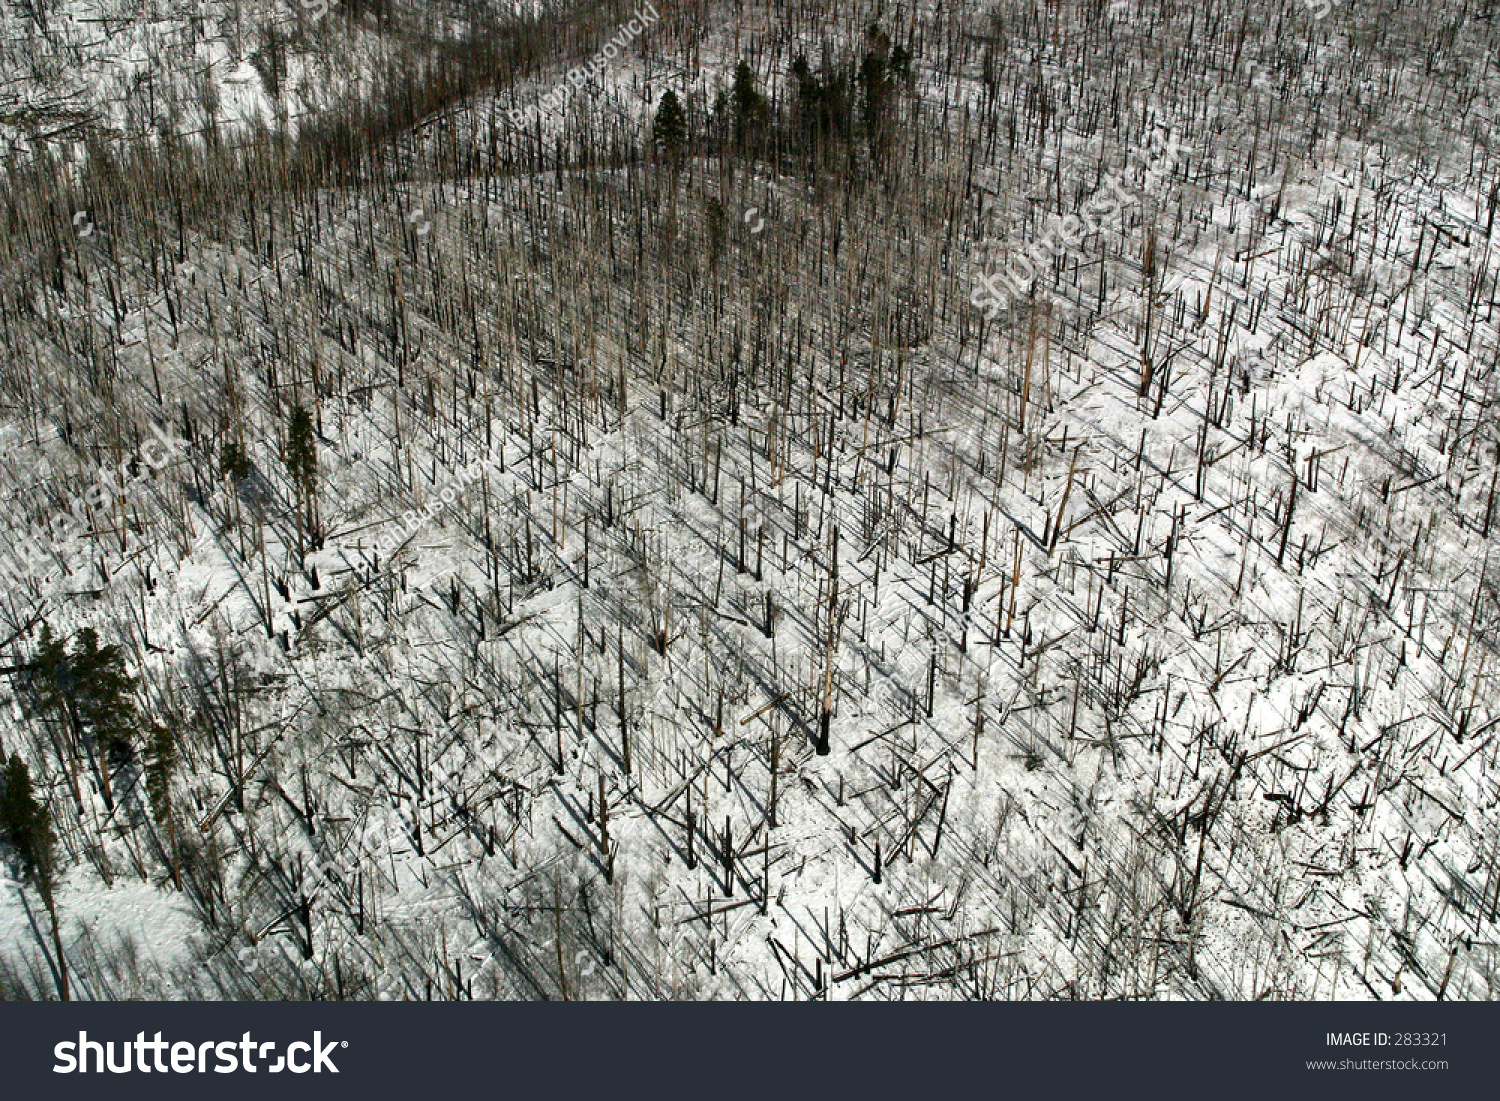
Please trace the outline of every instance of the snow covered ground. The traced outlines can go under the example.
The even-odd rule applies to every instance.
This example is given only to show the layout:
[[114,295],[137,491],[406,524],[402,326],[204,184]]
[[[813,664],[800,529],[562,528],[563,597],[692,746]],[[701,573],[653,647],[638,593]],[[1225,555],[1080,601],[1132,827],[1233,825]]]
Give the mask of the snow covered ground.
[[[1452,42],[1420,72],[1399,11],[1338,11],[1275,38],[1272,8],[1237,48],[1226,9],[1104,16],[1092,4],[942,12],[929,4],[892,35],[914,53],[913,79],[894,95],[896,169],[853,183],[791,156],[733,159],[698,147],[675,172],[634,152],[668,88],[705,132],[743,57],[783,110],[793,57],[860,57],[874,11],[807,4],[793,10],[675,6],[590,89],[518,129],[505,114],[551,89],[599,40],[397,136],[366,182],[238,198],[187,227],[153,194],[100,209],[92,242],[66,224],[27,223],[0,248],[9,422],[1,476],[17,530],[41,521],[155,418],[193,441],[193,455],[95,516],[94,537],[56,548],[67,574],[4,594],[10,664],[29,660],[39,616],[62,638],[89,626],[127,647],[144,711],[177,732],[172,830],[142,796],[139,763],[121,769],[114,812],[86,779],[76,804],[46,724],[17,697],[0,739],[42,775],[66,860],[59,905],[87,996],[1309,998],[1494,997],[1499,841],[1496,812],[1497,479],[1494,167],[1479,135],[1492,115],[1488,25],[1452,12]],[[1043,271],[1034,295],[988,324],[969,298],[981,240],[1029,241],[1094,193],[1102,171],[1121,171],[1142,201]],[[51,996],[36,893],[0,896],[1,982]],[[315,411],[318,461],[313,524],[285,463],[288,415],[297,403]],[[1148,188],[1149,138],[1166,132],[1192,152]],[[472,486],[453,477],[487,455],[499,460]],[[245,477],[225,473],[231,443],[249,460]]]

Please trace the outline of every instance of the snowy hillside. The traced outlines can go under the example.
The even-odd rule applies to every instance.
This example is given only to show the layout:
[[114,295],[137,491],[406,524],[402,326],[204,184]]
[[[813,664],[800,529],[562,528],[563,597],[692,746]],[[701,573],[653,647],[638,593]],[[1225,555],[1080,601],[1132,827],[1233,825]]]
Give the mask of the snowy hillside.
[[477,2],[444,6],[389,0],[25,0],[0,10],[0,137],[13,158],[47,152],[75,155],[93,143],[156,142],[169,135],[203,141],[241,142],[260,128],[296,130],[301,120],[374,94],[391,75],[430,59],[441,59],[464,41],[533,20],[552,18],[555,5]]
[[[80,119],[112,138],[67,166],[17,153],[0,202],[1,485],[12,552],[0,609],[7,697],[0,752],[23,766],[56,840],[40,867],[13,836],[0,912],[0,989],[7,997],[673,998],[1493,998],[1497,988],[1500,565],[1494,121],[1497,31],[1488,8],[1277,4],[655,3],[545,9],[429,12],[424,27],[338,12],[289,34],[281,94],[269,92],[253,35],[307,13],[212,2],[92,23],[79,3],[4,24],[8,137],[34,154],[38,130]],[[180,107],[139,108],[143,73],[167,73]],[[1028,269],[1003,305],[986,310],[981,277]],[[132,457],[161,437],[185,442],[158,471]],[[254,118],[230,140],[155,141]],[[414,36],[421,80],[389,75]],[[1112,215],[1084,225],[1101,188],[1118,196]]]

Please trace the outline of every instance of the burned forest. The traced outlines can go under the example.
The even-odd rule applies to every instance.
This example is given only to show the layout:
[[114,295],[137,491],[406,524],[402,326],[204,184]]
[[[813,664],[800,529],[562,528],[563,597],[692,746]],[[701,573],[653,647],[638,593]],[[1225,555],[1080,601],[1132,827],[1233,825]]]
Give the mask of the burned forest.
[[782,0],[20,0],[0,14],[0,997],[7,999],[1481,1000],[1500,995],[1500,661],[1500,150],[1500,17],[1493,0]]

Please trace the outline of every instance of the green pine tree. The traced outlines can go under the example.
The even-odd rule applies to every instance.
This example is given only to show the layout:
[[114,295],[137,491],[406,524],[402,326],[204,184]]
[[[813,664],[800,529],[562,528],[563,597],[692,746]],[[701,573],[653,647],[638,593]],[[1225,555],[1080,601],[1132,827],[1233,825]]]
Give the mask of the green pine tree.
[[733,125],[733,143],[738,152],[754,152],[759,144],[769,117],[769,109],[764,97],[756,88],[754,73],[746,62],[742,61],[737,65],[730,95]]
[[92,740],[97,754],[106,806],[112,812],[114,807],[110,763],[112,759],[128,759],[141,724],[133,696],[138,681],[126,671],[123,650],[117,645],[100,646],[93,628],[83,628],[75,639],[68,661],[68,678],[73,696],[74,712],[82,728]]
[[128,759],[141,723],[133,697],[138,681],[127,672],[122,649],[117,645],[100,646],[96,631],[86,627],[74,638],[71,653],[52,633],[49,625],[43,624],[37,656],[31,667],[31,682],[40,710],[59,719],[75,747],[92,747],[92,756],[107,811],[114,812],[114,800],[111,777],[111,759]]
[[176,842],[175,821],[171,791],[171,784],[177,761],[176,740],[171,730],[160,724],[155,724],[147,740],[144,763],[147,798],[158,825],[167,831],[167,850],[170,856],[174,883],[178,890],[182,889],[180,862]]
[[73,651],[69,658],[81,719],[95,738],[108,743],[127,743],[133,741],[139,729],[139,718],[133,696],[138,681],[127,672],[122,648],[117,645],[100,646],[94,628],[83,628],[74,640]]
[[289,417],[284,459],[289,473],[298,485],[310,491],[315,484],[317,473],[316,435],[312,416],[305,407],[299,403],[293,407]]
[[299,403],[293,407],[288,421],[287,436],[283,451],[283,459],[296,488],[298,497],[297,523],[299,555],[302,551],[304,529],[311,534],[314,529],[314,505],[318,467],[316,444],[316,433],[313,419],[306,407]]
[[850,85],[853,69],[847,72],[837,66],[814,73],[803,54],[793,60],[791,72],[796,88],[795,123],[802,147],[809,153],[824,155],[847,140],[852,130]]
[[791,71],[797,87],[797,101],[796,122],[804,141],[810,149],[816,146],[823,108],[823,88],[817,77],[813,75],[805,56],[800,54],[793,61]]
[[63,954],[55,895],[55,853],[56,843],[49,811],[36,797],[28,766],[18,755],[12,754],[0,772],[0,836],[11,848],[22,880],[38,889],[51,921],[59,997],[64,1001],[70,1000],[67,969]]
[[906,47],[902,45],[896,45],[891,52],[889,65],[891,73],[903,81],[908,83],[912,80],[911,65],[912,58]]
[[888,57],[876,50],[866,54],[860,68],[859,79],[862,95],[863,120],[866,132],[871,144],[872,153],[876,153],[886,120],[888,97]]
[[717,269],[726,239],[727,215],[722,202],[715,198],[709,198],[705,205],[705,220],[709,250],[710,266]]
[[68,674],[68,661],[65,644],[54,636],[49,623],[43,622],[41,629],[37,656],[33,664],[34,682],[43,708],[59,708],[68,702],[63,693],[70,687],[64,683]]
[[679,163],[684,152],[687,138],[686,116],[680,101],[675,92],[668,90],[662,97],[654,121],[652,131],[652,143],[655,150],[673,164]]
[[249,477],[253,469],[252,465],[243,448],[236,442],[231,440],[225,443],[221,450],[220,467],[223,474],[232,478],[236,482],[240,482]]
[[49,812],[36,799],[28,767],[18,755],[12,754],[5,765],[0,783],[0,834],[13,850],[22,880],[50,893],[54,867],[54,843]]

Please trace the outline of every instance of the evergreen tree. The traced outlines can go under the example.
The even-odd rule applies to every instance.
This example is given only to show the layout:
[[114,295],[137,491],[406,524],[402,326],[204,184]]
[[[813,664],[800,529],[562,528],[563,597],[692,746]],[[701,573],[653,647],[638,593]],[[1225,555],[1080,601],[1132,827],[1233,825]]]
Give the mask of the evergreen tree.
[[43,708],[57,708],[70,703],[63,694],[70,686],[64,683],[68,674],[68,659],[64,643],[55,637],[49,624],[44,622],[41,628],[37,656],[33,664],[33,684]]
[[61,720],[74,745],[91,745],[102,797],[108,810],[114,812],[111,760],[128,764],[140,722],[133,696],[138,681],[127,672],[122,649],[115,645],[100,646],[96,631],[86,627],[74,638],[71,653],[53,635],[49,625],[43,624],[37,657],[32,667],[32,683],[40,708]]
[[0,772],[0,837],[11,847],[22,880],[34,886],[41,896],[51,922],[59,996],[64,1002],[70,999],[67,969],[63,954],[55,897],[55,840],[50,813],[36,798],[31,777],[26,764],[18,755],[12,754]]
[[817,77],[813,75],[805,56],[800,54],[793,61],[791,72],[796,83],[797,93],[796,124],[805,143],[810,148],[816,146],[821,127],[823,108],[823,88]]
[[888,83],[888,58],[875,50],[866,54],[860,68],[859,79],[862,95],[863,121],[873,152],[886,120]]
[[313,420],[306,407],[299,403],[293,407],[289,417],[286,443],[284,450],[284,460],[289,473],[298,486],[309,493],[314,489],[317,473],[316,438]]
[[18,755],[12,754],[5,765],[0,782],[0,834],[12,849],[23,881],[33,884],[45,893],[50,893],[53,873],[54,843],[49,812],[36,799],[27,765]]
[[889,66],[892,75],[908,83],[912,80],[911,65],[911,55],[904,45],[896,45],[891,52]]
[[147,741],[145,756],[145,782],[148,801],[158,825],[167,830],[167,848],[171,860],[174,885],[181,891],[182,885],[171,794],[171,783],[177,760],[176,742],[172,730],[158,723],[152,729]]
[[662,97],[652,128],[652,143],[655,150],[675,166],[680,162],[685,148],[687,136],[686,116],[679,99],[674,91],[668,90]]
[[90,733],[98,740],[111,747],[132,742],[138,730],[139,718],[133,696],[138,681],[127,672],[122,649],[116,645],[99,646],[97,632],[85,627],[79,632],[69,659],[74,690],[77,696],[79,714]]
[[718,199],[710,198],[705,205],[705,217],[709,249],[710,265],[716,269],[721,257],[726,238],[727,215],[724,206]]
[[293,407],[289,417],[286,441],[283,450],[283,459],[297,492],[297,526],[299,555],[303,550],[303,534],[305,529],[311,535],[314,530],[314,511],[317,471],[316,434],[313,419],[306,407],[299,403]]
[[72,794],[79,814],[83,814],[82,796],[78,778],[78,758],[83,749],[79,736],[79,727],[74,718],[71,695],[64,689],[67,673],[67,656],[63,644],[54,637],[49,624],[44,622],[41,629],[37,657],[20,669],[25,690],[20,699],[27,715],[38,714],[61,725],[61,738],[55,728],[49,728],[50,741],[64,776],[69,780]]
[[764,98],[756,88],[754,75],[747,62],[741,61],[737,65],[730,95],[730,103],[733,119],[733,144],[739,152],[753,152],[761,139],[769,114],[768,106]]
[[794,60],[791,71],[796,87],[796,127],[803,146],[809,153],[826,154],[836,144],[843,144],[852,132],[851,73],[836,67],[826,67],[815,74],[804,56],[800,55]]
[[230,477],[237,483],[249,477],[252,472],[252,465],[243,448],[237,443],[231,440],[223,445],[221,452],[220,465],[221,473]]
[[869,47],[859,67],[858,79],[861,95],[862,119],[872,159],[878,160],[891,142],[891,101],[893,97],[895,78],[910,81],[910,55],[906,49],[898,46],[893,50],[890,38],[878,25],[872,24],[867,31],[866,37]]
[[113,810],[112,765],[128,763],[140,722],[133,697],[137,681],[127,673],[122,649],[117,645],[99,646],[96,631],[85,627],[75,638],[68,671],[75,703],[75,713],[95,745],[101,776],[101,785],[107,808]]

